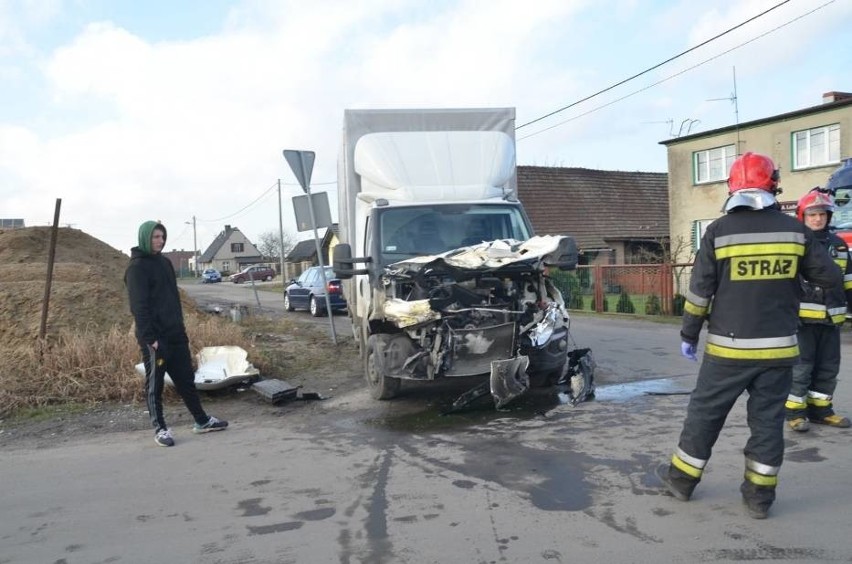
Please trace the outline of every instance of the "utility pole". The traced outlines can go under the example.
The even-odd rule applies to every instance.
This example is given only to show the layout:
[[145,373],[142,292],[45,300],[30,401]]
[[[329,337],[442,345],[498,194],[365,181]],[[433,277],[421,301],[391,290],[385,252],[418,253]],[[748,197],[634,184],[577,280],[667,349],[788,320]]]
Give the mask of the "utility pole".
[[279,221],[279,247],[280,275],[282,278],[282,292],[286,294],[287,283],[285,279],[283,247],[283,219],[281,195],[281,180],[277,179],[278,193]]
[[[194,251],[194,274],[196,278],[199,276],[198,258],[197,234],[196,227],[196,216],[192,216],[193,235]],[[185,224],[189,224],[189,222],[185,222]]]

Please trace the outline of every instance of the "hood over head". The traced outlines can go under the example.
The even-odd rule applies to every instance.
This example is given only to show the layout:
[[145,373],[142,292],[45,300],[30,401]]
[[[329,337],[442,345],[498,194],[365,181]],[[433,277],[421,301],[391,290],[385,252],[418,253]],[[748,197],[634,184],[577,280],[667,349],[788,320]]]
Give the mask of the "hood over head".
[[138,231],[138,246],[141,251],[147,254],[152,254],[151,238],[154,230],[158,228],[162,230],[164,235],[164,241],[166,240],[167,236],[166,228],[160,222],[149,220],[141,224]]

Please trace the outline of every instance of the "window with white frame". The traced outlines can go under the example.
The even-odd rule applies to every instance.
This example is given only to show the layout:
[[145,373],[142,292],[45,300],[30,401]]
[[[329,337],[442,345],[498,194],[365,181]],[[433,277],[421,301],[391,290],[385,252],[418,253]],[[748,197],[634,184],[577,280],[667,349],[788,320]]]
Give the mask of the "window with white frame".
[[838,123],[806,130],[792,132],[792,137],[794,161],[793,165],[794,169],[798,169],[818,166],[840,162],[840,128]]
[[730,168],[736,157],[735,145],[734,144],[702,151],[698,151],[693,154],[694,184],[699,184],[703,183],[723,181],[727,179]]
[[713,219],[704,219],[700,220],[695,220],[693,223],[693,229],[692,236],[693,248],[696,252],[700,248],[700,244],[708,226],[715,220]]

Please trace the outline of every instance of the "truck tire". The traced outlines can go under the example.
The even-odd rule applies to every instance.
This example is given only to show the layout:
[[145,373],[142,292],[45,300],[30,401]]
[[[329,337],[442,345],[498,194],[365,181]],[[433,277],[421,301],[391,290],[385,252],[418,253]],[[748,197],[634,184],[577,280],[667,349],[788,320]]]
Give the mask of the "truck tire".
[[385,375],[382,366],[383,362],[382,357],[386,345],[386,341],[377,336],[371,336],[367,342],[366,353],[364,359],[364,367],[365,375],[371,395],[374,399],[381,400],[387,400],[396,396],[399,390],[401,383],[400,379]]

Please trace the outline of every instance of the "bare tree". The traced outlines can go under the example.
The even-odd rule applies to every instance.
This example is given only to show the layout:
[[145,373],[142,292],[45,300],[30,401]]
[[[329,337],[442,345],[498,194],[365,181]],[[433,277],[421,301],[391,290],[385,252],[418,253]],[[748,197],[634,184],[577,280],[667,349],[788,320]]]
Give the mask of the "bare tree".
[[283,237],[283,254],[279,237],[279,233],[274,231],[267,231],[259,234],[257,247],[261,254],[266,258],[279,260],[282,256],[286,257],[295,245],[295,237],[290,233],[284,230]]

